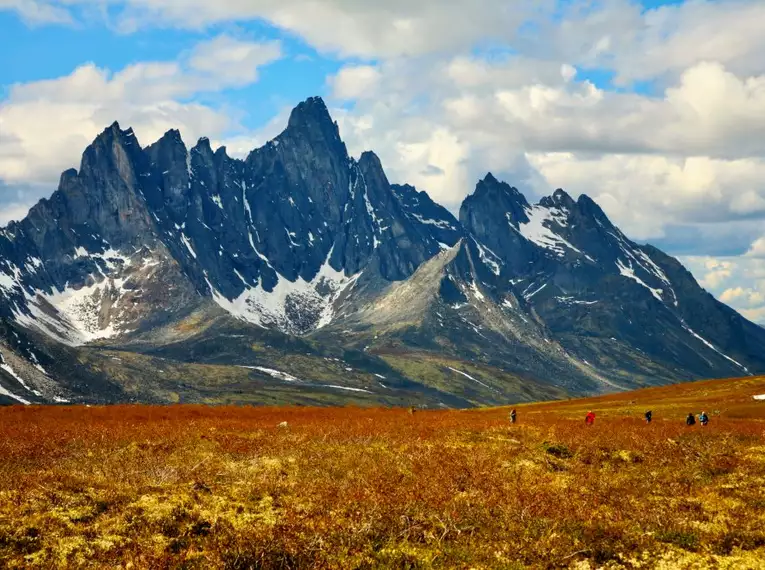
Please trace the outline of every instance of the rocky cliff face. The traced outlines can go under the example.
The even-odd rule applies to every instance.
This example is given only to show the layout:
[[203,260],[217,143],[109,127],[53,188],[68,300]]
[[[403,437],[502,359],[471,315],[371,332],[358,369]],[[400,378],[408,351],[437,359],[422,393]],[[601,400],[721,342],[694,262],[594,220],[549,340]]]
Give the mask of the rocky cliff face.
[[[520,192],[488,174],[464,202],[457,218],[409,185],[390,185],[378,157],[370,152],[351,158],[322,100],[314,97],[296,106],[283,133],[242,160],[234,159],[202,138],[189,150],[175,129],[143,149],[132,131],[113,123],[85,150],[79,170],[64,171],[57,191],[31,209],[27,218],[0,231],[0,310],[5,368],[0,364],[0,401],[50,401],[54,398],[147,399],[145,391],[127,397],[121,370],[94,364],[88,355],[111,348],[141,353],[163,350],[177,362],[241,365],[241,361],[259,361],[247,370],[268,375],[275,355],[253,356],[254,339],[266,334],[268,342],[293,347],[291,336],[310,336],[316,344],[300,345],[299,351],[328,363],[327,350],[357,350],[368,380],[387,374],[415,381],[401,365],[400,354],[428,354],[486,366],[496,375],[511,374],[578,393],[690,378],[737,375],[765,370],[765,331],[710,297],[677,261],[651,247],[631,243],[588,196],[575,201],[561,189],[532,206]],[[237,338],[250,338],[239,349],[184,353],[189,343],[210,333],[212,321],[224,337],[237,327]],[[471,403],[503,402],[513,394],[483,378]],[[461,397],[458,384],[449,394],[430,395],[437,400]],[[375,396],[378,386],[355,389]],[[414,383],[409,389],[425,393],[427,387]]]

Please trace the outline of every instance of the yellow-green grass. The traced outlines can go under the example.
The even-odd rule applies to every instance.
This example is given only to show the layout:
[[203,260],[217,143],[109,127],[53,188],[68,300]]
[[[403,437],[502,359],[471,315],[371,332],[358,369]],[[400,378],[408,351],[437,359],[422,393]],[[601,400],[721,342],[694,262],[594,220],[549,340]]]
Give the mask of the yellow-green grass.
[[[410,412],[404,409],[206,407],[202,406],[14,407],[0,409],[0,567],[17,568],[633,568],[765,568],[765,402],[754,402],[752,395],[765,393],[765,378],[687,384],[590,399],[518,406],[519,424],[509,425],[506,409]],[[684,426],[683,416],[702,409],[715,414],[708,428]],[[587,428],[581,420],[589,408],[597,413],[596,425]],[[656,420],[651,426],[642,423],[643,408],[653,408]]]

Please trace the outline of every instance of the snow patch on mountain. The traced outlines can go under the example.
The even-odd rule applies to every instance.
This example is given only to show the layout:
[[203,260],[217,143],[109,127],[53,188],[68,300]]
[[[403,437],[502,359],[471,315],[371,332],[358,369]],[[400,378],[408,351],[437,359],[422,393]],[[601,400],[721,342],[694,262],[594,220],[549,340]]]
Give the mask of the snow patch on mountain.
[[25,267],[28,271],[33,272],[43,266],[42,260],[33,256],[27,258],[29,261],[25,263]]
[[368,390],[337,385],[319,385],[322,387],[337,389],[348,391],[367,393],[372,393],[372,392]]
[[186,236],[185,233],[181,233],[181,239],[183,243],[187,249],[194,259],[197,259],[197,255],[192,246],[190,242]]
[[477,379],[470,375],[464,372],[451,367],[447,367],[450,368],[448,369],[479,384],[490,390],[495,391],[495,390],[486,384]]
[[699,335],[692,329],[690,328],[684,320],[680,319],[682,325],[684,329],[688,332],[694,337],[700,341],[709,348],[737,366],[742,369],[745,373],[750,374],[749,370],[747,368],[737,361],[721,351],[710,342]]
[[248,287],[235,299],[227,299],[207,280],[208,285],[217,304],[236,318],[265,328],[273,326],[285,332],[303,334],[328,325],[334,317],[334,304],[344,291],[355,284],[361,273],[348,277],[343,272],[333,269],[329,262],[332,255],[331,249],[324,263],[315,277],[310,281],[306,281],[299,277],[294,283],[278,273],[278,282],[271,292],[266,291],[262,285],[262,278],[256,287]]
[[499,276],[501,272],[500,264],[502,263],[501,259],[490,249],[479,242],[474,238],[472,238],[478,249],[480,258],[490,269],[495,275]]
[[[103,265],[110,271],[114,271],[118,269],[118,265],[122,267],[128,267],[131,263],[130,257],[119,251],[114,249],[110,246],[102,252],[90,252],[82,246],[75,247],[75,259],[85,259],[89,258],[94,260],[99,268]],[[110,245],[104,241],[103,246]]]
[[528,319],[525,317],[520,307],[517,302],[508,298],[504,298],[500,306],[500,307],[510,311],[519,318],[525,323],[529,323]]
[[525,300],[529,300],[537,294],[546,288],[547,284],[548,283],[544,283],[540,286],[533,290],[534,291],[529,292],[529,290],[533,288],[534,284],[532,283],[522,294]]
[[[34,295],[27,295],[27,306],[31,314],[27,315],[19,311],[15,313],[16,321],[23,326],[34,328],[59,341],[71,346],[75,346],[101,339],[111,338],[120,334],[119,325],[116,318],[103,319],[104,307],[114,307],[125,292],[123,285],[125,280],[108,278],[96,283],[78,288],[67,287],[63,290],[50,293],[37,290]],[[104,325],[103,320],[109,320],[108,324]]]
[[620,259],[617,259],[616,264],[621,275],[635,281],[636,282],[651,292],[654,297],[661,302],[663,302],[662,294],[664,290],[651,287],[635,274],[631,261],[629,266],[625,265]]
[[[567,215],[564,211],[556,208],[548,208],[539,204],[525,208],[525,212],[529,220],[528,222],[519,224],[517,231],[531,242],[554,253],[557,257],[565,257],[566,249],[581,253],[581,251],[558,234],[550,227],[553,223],[563,228],[568,225]],[[511,228],[516,229],[511,220],[509,212],[508,219]]]
[[20,287],[21,270],[16,265],[7,262],[7,266],[2,270],[0,270],[0,289],[6,293],[10,293]]
[[[119,303],[129,291],[124,285],[131,277],[125,274],[125,269],[145,273],[147,278],[152,276],[159,261],[151,257],[145,257],[140,265],[134,265],[130,255],[110,248],[102,252],[91,253],[81,247],[76,250],[77,256],[93,259],[96,263],[96,272],[89,276],[90,283],[80,286],[73,286],[68,283],[61,288],[45,290],[19,287],[24,296],[23,300],[14,300],[11,308],[15,321],[23,327],[35,329],[56,340],[70,346],[79,346],[96,340],[112,338],[126,332],[120,324],[120,318],[124,308]],[[45,374],[44,369],[35,361],[36,367]],[[4,283],[0,277],[0,289]]]
[[[365,206],[367,213],[375,228],[379,231],[380,225],[380,220],[377,215],[375,210],[369,198],[368,192],[368,188],[366,182],[361,173],[359,173],[359,177],[364,185],[364,194]],[[358,184],[358,177],[356,182]]]
[[241,366],[241,368],[244,368],[258,371],[280,380],[290,382],[300,382],[300,379],[288,373],[277,370],[259,366]]
[[469,285],[469,290],[473,297],[477,300],[481,302],[485,300],[485,297],[478,287],[475,281],[471,281]]
[[[674,305],[678,307],[678,299],[676,294],[669,279],[663,270],[644,252],[636,247],[632,247],[625,236],[616,228],[615,232],[608,232],[611,236],[615,238],[620,249],[625,256],[629,265],[627,269],[632,270],[632,276],[626,275],[627,276],[636,280],[651,290],[655,297],[656,295],[655,291],[659,292],[659,300],[664,301],[662,295],[665,289],[669,291],[672,296]],[[639,267],[646,275],[658,279],[665,286],[662,288],[652,288],[646,284],[642,279],[637,278],[634,270]],[[624,276],[620,263],[623,267],[625,264],[617,260],[617,265]]]
[[29,387],[26,383],[15,371],[7,362],[6,363],[0,353],[0,368],[8,374],[18,382],[27,392],[31,392],[37,396],[43,396],[39,391]]
[[127,255],[110,247],[102,253],[90,253],[91,257],[102,259],[110,271],[114,271],[120,268],[117,266],[128,267],[131,265],[131,258]]
[[288,373],[279,370],[258,366],[239,366],[242,368],[253,370],[260,372],[282,381],[326,388],[336,389],[356,392],[369,393],[373,393],[368,390],[338,385],[320,384],[316,385],[307,383]]
[[0,384],[0,395],[3,395],[17,401],[22,404],[30,406],[31,402],[11,392],[5,388]]
[[678,299],[670,280],[662,269],[644,252],[638,249],[634,252],[648,265],[646,266],[641,264],[641,266],[661,280],[672,295],[673,299],[673,303],[676,308],[679,304]]
[[43,375],[49,376],[48,372],[43,368],[34,352],[28,349],[29,358],[33,366],[40,371]]
[[421,223],[428,225],[432,225],[444,229],[454,229],[451,223],[445,220],[441,220],[429,219],[419,214],[415,213],[409,214],[416,219]]
[[598,300],[588,301],[577,299],[572,296],[556,296],[555,298],[558,302],[563,304],[582,305],[593,305],[598,303]]

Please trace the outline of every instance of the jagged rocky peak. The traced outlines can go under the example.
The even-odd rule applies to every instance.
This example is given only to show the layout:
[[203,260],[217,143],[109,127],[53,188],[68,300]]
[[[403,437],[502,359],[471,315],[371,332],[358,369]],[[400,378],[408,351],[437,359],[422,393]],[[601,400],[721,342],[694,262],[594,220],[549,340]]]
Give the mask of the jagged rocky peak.
[[312,124],[322,127],[331,126],[337,126],[336,122],[333,121],[326,105],[321,97],[311,97],[300,103],[291,111],[288,123],[288,127],[297,128]]
[[162,139],[167,139],[181,143],[179,144],[183,144],[182,136],[179,129],[171,128],[163,135]]
[[361,155],[358,161],[358,166],[368,185],[372,184],[383,187],[389,187],[390,185],[379,158],[373,151],[364,151]]
[[178,130],[170,129],[161,138],[146,149],[153,171],[159,178],[157,185],[159,192],[150,191],[147,195],[155,212],[161,212],[164,204],[167,208],[167,212],[174,221],[178,222],[184,219],[188,201],[190,170],[189,154]]
[[466,233],[470,234],[479,250],[481,259],[489,259],[488,263],[495,275],[507,268],[512,272],[525,271],[529,262],[533,260],[536,253],[529,245],[521,230],[528,223],[531,210],[527,200],[517,189],[497,180],[490,172],[477,185],[474,193],[465,198],[459,212],[459,219]]
[[283,144],[292,145],[297,152],[312,149],[316,151],[327,151],[341,159],[347,159],[347,149],[340,136],[338,124],[333,120],[325,103],[320,97],[312,97],[298,104],[291,112],[286,129],[267,146],[275,147]]
[[198,140],[196,145],[192,148],[192,152],[197,152],[206,156],[213,154],[210,141],[208,137],[200,137]]
[[498,180],[492,173],[488,173],[476,186],[474,193],[465,199],[460,209],[460,221],[469,230],[482,226],[482,220],[488,216],[496,221],[500,219],[515,224],[528,222],[526,211],[530,205],[525,197],[518,189]]
[[317,97],[299,104],[293,111],[286,128],[277,137],[249,154],[245,162],[247,192],[254,217],[262,216],[257,211],[268,202],[282,205],[283,215],[288,218],[294,217],[293,201],[298,211],[306,214],[312,210],[312,217],[319,217],[332,228],[341,223],[344,209],[350,194],[350,161],[345,144],[341,140],[338,127],[332,120],[323,101]]
[[75,168],[71,168],[62,172],[59,182],[59,188],[64,187],[74,182],[78,176],[78,172]]
[[488,172],[485,177],[478,182],[473,195],[477,197],[498,196],[507,195],[526,204],[527,202],[525,196],[515,187],[509,185],[507,182],[498,180],[491,172]]
[[539,204],[548,208],[561,207],[567,210],[570,210],[576,207],[576,203],[569,194],[560,188],[555,190],[551,196],[544,197],[540,200]]
[[79,246],[87,248],[104,242],[115,248],[125,245],[141,243],[151,232],[151,226],[144,200],[144,191],[150,191],[150,165],[131,128],[123,131],[116,122],[99,134],[83,153],[79,171],[70,169],[62,173],[57,191],[47,200],[42,200],[32,208],[22,225],[35,246],[56,264],[60,263],[61,256]]
[[[366,150],[368,151],[363,151],[358,161],[359,166],[363,172],[372,172],[377,175],[385,176],[381,162],[378,156],[372,151]],[[388,183],[387,176],[384,181]]]
[[187,153],[186,146],[182,138],[180,131],[176,129],[171,129],[164,133],[162,137],[150,145],[145,149],[150,157],[153,164],[159,164],[159,160],[166,159],[171,156],[184,157],[184,161]]
[[425,191],[419,191],[411,185],[392,185],[392,189],[407,216],[416,223],[422,224],[429,229],[431,237],[438,243],[441,249],[445,249],[456,244],[464,234],[462,226],[450,211],[436,202]]
[[129,131],[132,135],[132,128],[129,128],[123,131],[118,121],[115,121],[107,127],[96,137],[95,141],[107,139],[110,137],[117,138],[123,135],[127,135]]
[[90,181],[94,181],[99,175],[103,175],[104,171],[111,168],[115,170],[126,185],[135,185],[135,179],[140,172],[136,172],[136,159],[144,153],[132,129],[122,130],[116,120],[113,124],[102,131],[86,149],[81,157],[80,176]]
[[585,194],[581,194],[577,201],[577,207],[582,214],[598,221],[604,228],[613,228],[614,226],[602,209],[592,198]]

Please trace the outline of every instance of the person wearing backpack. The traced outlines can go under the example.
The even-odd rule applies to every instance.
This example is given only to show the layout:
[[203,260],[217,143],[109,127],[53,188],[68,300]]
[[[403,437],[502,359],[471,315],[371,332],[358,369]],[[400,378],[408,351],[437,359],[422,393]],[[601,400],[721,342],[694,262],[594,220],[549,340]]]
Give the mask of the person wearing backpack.
[[696,422],[695,417],[693,413],[689,413],[687,417],[686,418],[686,424],[687,426],[691,426],[695,425]]
[[510,420],[512,424],[515,424],[516,422],[517,417],[516,410],[514,409],[512,409],[510,413]]
[[590,426],[594,424],[595,416],[595,415],[592,411],[588,411],[587,416],[586,414],[585,421],[586,425]]
[[647,424],[650,424],[652,420],[652,410],[651,412],[650,410],[645,412],[644,416]]
[[708,415],[707,415],[705,411],[701,411],[703,412],[699,415],[699,422],[700,422],[702,426],[707,426],[709,421]]

